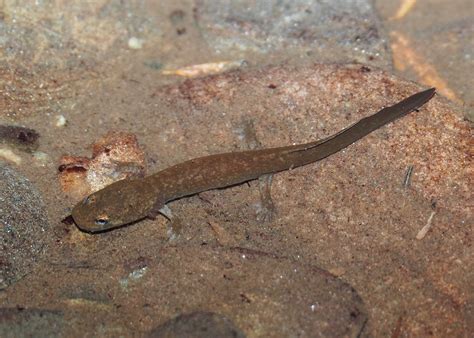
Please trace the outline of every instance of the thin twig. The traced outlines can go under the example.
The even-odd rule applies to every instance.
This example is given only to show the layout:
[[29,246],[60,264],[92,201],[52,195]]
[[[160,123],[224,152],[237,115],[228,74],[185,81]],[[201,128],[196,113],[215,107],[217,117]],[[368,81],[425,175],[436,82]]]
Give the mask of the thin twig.
[[433,218],[436,213],[436,211],[432,211],[431,215],[430,215],[426,224],[418,233],[415,238],[419,240],[423,239],[431,227]]
[[413,165],[410,165],[407,170],[405,176],[403,183],[403,186],[405,189],[409,187],[411,182],[411,178],[414,167]]

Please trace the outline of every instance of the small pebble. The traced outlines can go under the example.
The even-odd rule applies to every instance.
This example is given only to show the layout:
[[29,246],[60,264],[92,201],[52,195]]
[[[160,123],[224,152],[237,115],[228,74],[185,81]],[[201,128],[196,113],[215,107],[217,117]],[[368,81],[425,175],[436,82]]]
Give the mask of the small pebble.
[[40,151],[36,151],[32,154],[35,161],[36,161],[38,165],[43,166],[45,166],[48,162],[50,159],[48,154]]
[[144,41],[143,39],[140,39],[136,37],[131,37],[128,41],[128,47],[131,49],[140,49],[143,47]]
[[11,149],[5,148],[0,148],[0,158],[2,158],[8,161],[17,165],[20,165],[22,161],[21,157],[14,153]]
[[57,115],[56,118],[56,127],[62,127],[66,126],[67,122],[66,118],[62,115]]

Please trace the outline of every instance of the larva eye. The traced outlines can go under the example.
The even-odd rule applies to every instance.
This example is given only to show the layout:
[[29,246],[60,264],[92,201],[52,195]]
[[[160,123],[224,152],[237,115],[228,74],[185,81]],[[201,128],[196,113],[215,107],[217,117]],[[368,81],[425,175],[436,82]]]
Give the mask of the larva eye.
[[96,225],[103,226],[107,225],[109,222],[108,218],[106,217],[100,217],[96,219],[95,222]]

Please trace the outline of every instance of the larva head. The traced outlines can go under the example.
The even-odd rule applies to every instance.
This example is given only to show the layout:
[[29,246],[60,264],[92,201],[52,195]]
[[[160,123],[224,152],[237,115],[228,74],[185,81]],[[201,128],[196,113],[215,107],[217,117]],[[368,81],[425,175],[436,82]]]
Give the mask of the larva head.
[[122,180],[114,183],[86,197],[73,208],[71,215],[78,228],[87,232],[99,232],[119,227],[126,224],[131,223],[146,217],[152,208],[154,202],[152,197],[145,193],[146,185],[141,179],[136,180]]

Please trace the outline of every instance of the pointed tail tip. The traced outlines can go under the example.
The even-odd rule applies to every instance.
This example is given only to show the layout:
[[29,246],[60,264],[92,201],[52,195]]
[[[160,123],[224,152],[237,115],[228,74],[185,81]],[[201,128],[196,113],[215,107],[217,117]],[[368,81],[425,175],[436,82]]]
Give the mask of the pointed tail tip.
[[436,89],[437,88],[433,87],[428,89],[424,92],[431,94],[432,97],[436,92]]
[[425,102],[429,101],[435,94],[436,93],[436,89],[437,88],[433,87],[426,90],[422,91],[417,94],[414,95],[416,95],[420,98]]

